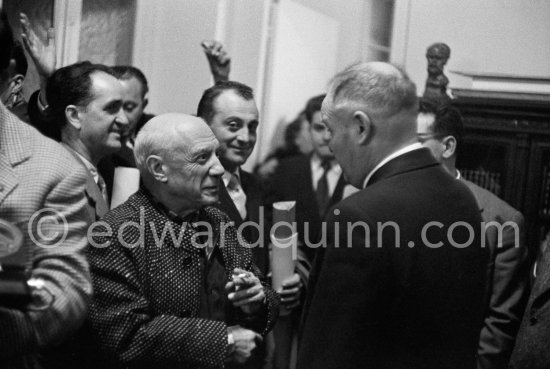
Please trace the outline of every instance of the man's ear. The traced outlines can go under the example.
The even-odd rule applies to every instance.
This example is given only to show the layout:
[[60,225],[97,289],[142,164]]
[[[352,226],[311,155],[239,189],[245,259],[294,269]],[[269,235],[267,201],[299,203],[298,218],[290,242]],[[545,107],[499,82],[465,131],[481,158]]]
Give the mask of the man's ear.
[[65,109],[65,116],[69,124],[78,130],[82,129],[81,119],[80,108],[74,105],[68,105]]
[[156,180],[160,182],[167,182],[167,177],[166,168],[163,163],[163,161],[161,157],[157,155],[150,155],[146,160],[146,166],[151,176]]
[[447,136],[443,138],[442,142],[444,146],[444,150],[442,154],[442,158],[446,159],[450,158],[455,155],[457,147],[457,142],[455,137],[453,136]]
[[372,129],[372,122],[368,114],[363,111],[359,110],[353,113],[353,124],[356,131],[358,142],[362,144],[366,143],[369,139]]
[[148,104],[148,100],[147,96],[144,96],[143,101],[143,109],[145,109]]

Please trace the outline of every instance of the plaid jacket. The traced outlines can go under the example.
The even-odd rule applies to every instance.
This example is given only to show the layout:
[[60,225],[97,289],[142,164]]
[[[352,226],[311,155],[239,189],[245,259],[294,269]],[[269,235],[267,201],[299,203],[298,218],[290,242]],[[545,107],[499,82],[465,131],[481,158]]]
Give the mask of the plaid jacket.
[[[0,367],[5,368],[38,368],[38,352],[58,343],[79,327],[85,317],[91,293],[91,286],[88,267],[83,252],[87,242],[86,237],[87,227],[91,220],[88,215],[84,191],[86,174],[67,151],[58,144],[44,137],[33,128],[19,120],[0,103],[0,218],[16,224],[24,233],[23,249],[27,252],[25,266],[31,277],[43,279],[45,287],[34,292],[33,302],[23,310],[0,308]],[[52,221],[54,215],[57,222]]]
[[[90,246],[87,251],[91,267],[95,295],[90,308],[89,320],[93,336],[105,353],[118,363],[115,367],[194,368],[223,368],[227,344],[227,327],[225,322],[199,318],[200,290],[203,286],[202,264],[200,256],[201,250],[192,246],[191,239],[198,234],[193,229],[186,229],[180,234],[181,227],[155,208],[148,197],[140,190],[126,202],[108,213],[103,219],[112,231],[109,235],[91,238],[96,246]],[[228,280],[236,267],[252,271],[262,279],[258,269],[252,262],[251,250],[239,244],[235,227],[228,225],[218,239]],[[238,324],[265,335],[272,327],[278,314],[278,298],[275,292],[264,284],[267,300],[264,313],[254,319],[244,316],[239,309],[232,309],[231,324]],[[219,229],[231,221],[226,214],[213,207],[205,207],[205,212],[213,229]],[[95,232],[101,233],[107,229],[98,226]]]

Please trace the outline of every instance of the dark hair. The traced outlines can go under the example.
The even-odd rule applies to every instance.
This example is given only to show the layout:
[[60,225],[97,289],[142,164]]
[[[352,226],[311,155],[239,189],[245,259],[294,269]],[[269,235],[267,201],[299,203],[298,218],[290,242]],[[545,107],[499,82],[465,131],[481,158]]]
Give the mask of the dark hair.
[[18,42],[16,42],[13,49],[12,50],[12,59],[14,59],[15,63],[15,72],[24,76],[26,75],[28,67],[28,65],[23,49],[22,45]]
[[13,36],[11,28],[7,19],[6,13],[0,9],[0,67],[0,71],[4,71],[9,65],[12,53],[12,49],[14,46]]
[[132,78],[136,78],[140,83],[142,87],[142,99],[146,95],[149,90],[148,82],[145,76],[141,70],[135,67],[126,65],[119,65],[111,67],[117,79],[122,80],[128,80]]
[[205,120],[209,124],[214,114],[214,101],[222,92],[230,90],[234,91],[237,95],[247,100],[251,100],[254,98],[253,89],[247,85],[234,81],[219,81],[213,86],[205,90],[199,102],[197,110],[197,116]]
[[291,154],[296,154],[300,153],[300,149],[296,143],[296,140],[300,134],[304,120],[304,114],[299,114],[298,117],[288,124],[284,132],[284,147],[287,152]]
[[47,100],[51,110],[51,116],[58,125],[62,127],[66,124],[65,113],[65,108],[69,105],[79,105],[84,106],[88,104],[93,98],[91,89],[92,85],[91,75],[96,72],[104,72],[116,78],[110,67],[100,64],[93,64],[87,61],[77,63],[58,69],[49,77],[46,88]]
[[446,59],[449,59],[450,57],[451,50],[449,46],[447,44],[440,42],[436,43],[435,43],[429,46],[426,52],[428,54],[430,50],[439,50],[442,52],[442,56]]
[[309,99],[304,110],[305,116],[308,122],[311,124],[314,113],[321,110],[322,103],[326,95],[327,94],[323,94],[316,96]]
[[463,122],[462,117],[458,109],[447,103],[442,104],[438,104],[434,101],[421,98],[419,102],[419,113],[429,114],[434,116],[434,122],[432,126],[432,132],[435,134],[445,136],[453,136],[456,140],[459,148],[462,140],[463,132]]

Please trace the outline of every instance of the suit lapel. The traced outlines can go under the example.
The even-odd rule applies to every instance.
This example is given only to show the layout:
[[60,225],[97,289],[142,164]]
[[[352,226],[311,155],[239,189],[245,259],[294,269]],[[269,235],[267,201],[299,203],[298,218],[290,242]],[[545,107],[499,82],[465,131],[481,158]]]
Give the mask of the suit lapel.
[[11,164],[4,155],[0,152],[0,172],[2,175],[0,179],[0,205],[4,200],[15,188],[18,185],[19,181],[15,172]]
[[95,182],[91,174],[89,172],[86,184],[86,194],[89,200],[90,206],[94,207],[96,215],[96,220],[102,217],[109,211],[108,206],[98,186]]
[[305,212],[311,212],[311,216],[314,221],[314,223],[320,220],[319,215],[319,210],[317,202],[316,195],[313,185],[313,176],[311,166],[311,155],[304,158],[299,163],[297,175],[303,178],[295,182],[299,185],[301,184],[304,186],[302,190],[297,192],[297,201],[303,202],[302,209],[311,209]]
[[260,216],[259,213],[260,206],[262,206],[262,191],[258,182],[254,180],[251,174],[241,170],[241,184],[244,191],[247,197],[246,203],[247,215],[247,220],[258,221]]
[[27,125],[18,120],[15,116],[8,112],[6,108],[0,102],[0,173],[2,173],[2,177],[0,180],[0,205],[4,200],[15,188],[18,185],[19,181],[13,167],[29,158],[31,154],[26,148],[35,144],[32,136],[16,125]]
[[234,221],[237,228],[243,221],[239,212],[229,194],[222,179],[220,181],[218,208],[228,215],[230,219]]
[[331,198],[327,207],[327,210],[334,205],[342,200],[343,192],[344,188],[347,184],[344,178],[343,174],[341,174],[339,178],[336,186]]
[[99,219],[107,213],[109,209],[107,204],[99,188],[92,175],[82,160],[73,150],[69,148],[64,145],[65,147],[73,156],[84,168],[87,174],[86,189],[86,194],[88,201],[90,205],[94,210],[95,214],[95,220]]

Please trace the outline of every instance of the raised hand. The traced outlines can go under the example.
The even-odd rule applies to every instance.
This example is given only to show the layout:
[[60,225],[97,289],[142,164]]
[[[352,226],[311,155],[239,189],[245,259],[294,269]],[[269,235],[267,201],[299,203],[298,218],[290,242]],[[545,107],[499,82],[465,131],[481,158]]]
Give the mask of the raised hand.
[[228,54],[221,43],[217,41],[213,40],[204,40],[201,45],[206,56],[209,64],[209,66],[215,82],[222,81],[228,81],[229,77],[231,60]]
[[45,43],[39,38],[33,29],[28,17],[25,13],[20,13],[20,22],[22,29],[21,37],[22,37],[24,47],[32,59],[42,80],[43,79],[47,79],[56,69],[56,58],[55,35],[54,29],[50,28],[47,33],[47,39]]

